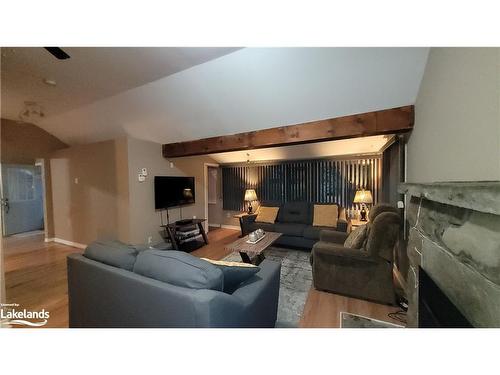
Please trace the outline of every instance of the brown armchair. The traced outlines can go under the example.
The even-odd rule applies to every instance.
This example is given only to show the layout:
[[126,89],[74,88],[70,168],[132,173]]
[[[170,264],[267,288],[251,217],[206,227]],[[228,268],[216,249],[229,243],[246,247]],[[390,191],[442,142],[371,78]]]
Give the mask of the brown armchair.
[[367,226],[365,239],[360,249],[346,248],[343,244],[348,235],[324,230],[321,234],[320,241],[314,245],[311,256],[311,261],[313,273],[313,282],[316,289],[392,305],[395,304],[395,297],[393,281],[393,249],[398,238],[401,222],[400,214],[396,208],[388,205],[379,205],[372,208],[369,215],[370,220]]

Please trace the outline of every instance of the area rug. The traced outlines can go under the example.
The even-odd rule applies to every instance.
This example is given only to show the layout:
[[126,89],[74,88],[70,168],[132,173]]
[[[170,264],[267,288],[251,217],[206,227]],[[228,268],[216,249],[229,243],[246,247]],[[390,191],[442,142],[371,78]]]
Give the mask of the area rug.
[[341,328],[404,328],[404,326],[391,323],[367,317],[346,312],[341,312],[340,314]]
[[[309,260],[310,253],[305,251],[273,247],[269,247],[265,252],[265,258],[274,261],[281,262],[280,290],[276,328],[297,328],[304,309],[308,294],[312,284],[312,269]],[[241,261],[240,253],[233,253],[222,259],[226,261]]]

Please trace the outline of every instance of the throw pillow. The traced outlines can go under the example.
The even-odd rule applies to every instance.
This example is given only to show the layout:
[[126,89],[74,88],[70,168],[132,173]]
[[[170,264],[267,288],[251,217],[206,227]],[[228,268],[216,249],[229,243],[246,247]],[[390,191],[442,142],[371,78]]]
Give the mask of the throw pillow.
[[367,236],[367,225],[363,225],[356,228],[351,232],[347,238],[344,243],[344,247],[356,249],[360,249],[362,248],[364,243]]
[[223,272],[224,278],[224,284],[223,291],[230,294],[234,292],[243,282],[247,280],[260,271],[260,267],[250,264],[240,262],[218,261],[205,258],[200,258],[206,261],[211,263],[219,268]]
[[279,207],[269,207],[261,206],[255,220],[257,222],[268,223],[273,224],[275,221],[279,211]]
[[313,226],[330,227],[336,227],[338,219],[339,214],[337,205],[314,205],[314,211]]

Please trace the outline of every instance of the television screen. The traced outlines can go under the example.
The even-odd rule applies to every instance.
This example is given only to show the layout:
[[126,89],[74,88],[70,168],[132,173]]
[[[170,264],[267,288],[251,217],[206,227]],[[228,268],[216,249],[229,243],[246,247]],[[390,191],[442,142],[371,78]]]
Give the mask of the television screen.
[[195,203],[195,181],[194,177],[185,177],[163,176],[155,176],[154,180],[155,200],[155,209],[161,209]]

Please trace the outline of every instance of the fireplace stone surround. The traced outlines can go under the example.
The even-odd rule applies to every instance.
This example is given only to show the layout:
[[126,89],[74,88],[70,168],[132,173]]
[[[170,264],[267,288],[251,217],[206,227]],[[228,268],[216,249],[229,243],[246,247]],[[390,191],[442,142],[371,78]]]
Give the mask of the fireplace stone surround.
[[474,327],[500,327],[500,182],[494,182],[459,182],[420,184],[408,183],[400,184],[398,191],[406,196],[407,203],[406,214],[406,231],[408,235],[408,244],[407,249],[410,265],[407,278],[407,294],[409,303],[407,327],[418,327],[418,298],[419,266],[423,268],[445,294]]

